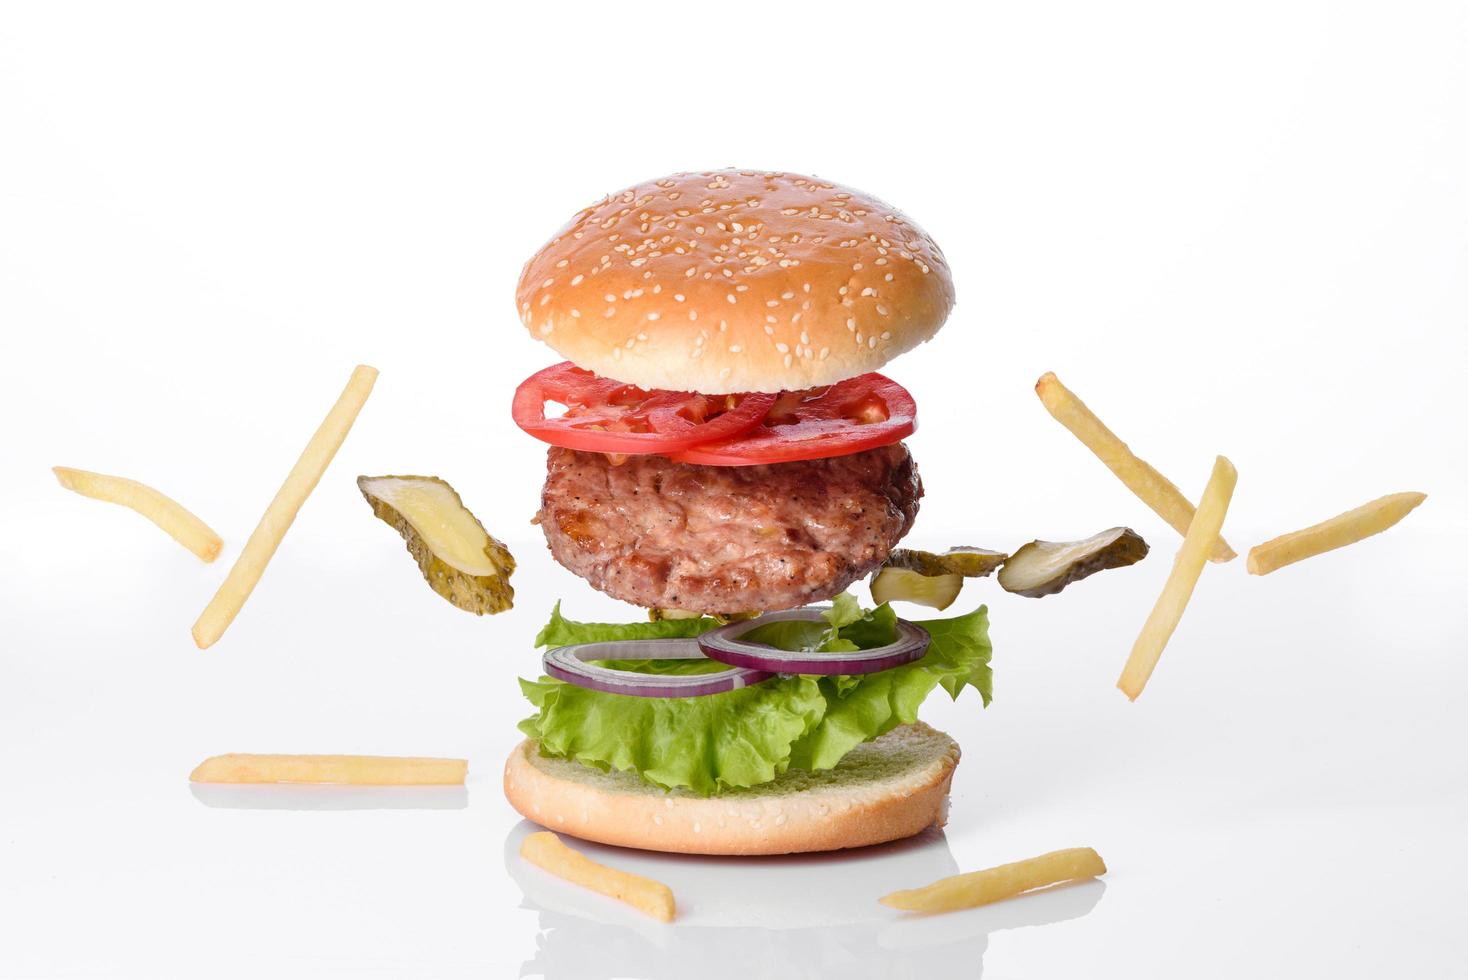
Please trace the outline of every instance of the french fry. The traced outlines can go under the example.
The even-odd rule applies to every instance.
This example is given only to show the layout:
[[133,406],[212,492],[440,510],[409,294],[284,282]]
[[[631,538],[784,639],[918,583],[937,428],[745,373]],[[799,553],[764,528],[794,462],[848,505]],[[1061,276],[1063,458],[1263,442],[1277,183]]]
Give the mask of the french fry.
[[61,486],[84,496],[128,507],[149,520],[206,563],[216,559],[223,545],[220,537],[202,520],[172,499],[154,488],[127,478],[58,466],[52,468]]
[[1106,866],[1096,851],[1090,848],[1071,848],[1051,852],[1037,857],[984,870],[951,876],[919,888],[896,891],[880,898],[882,904],[905,911],[936,913],[971,908],[1018,896],[1028,891],[1064,882],[1092,878],[1107,873]]
[[346,437],[372,389],[378,374],[375,368],[360,364],[354,371],[345,389],[309,442],[250,536],[226,579],[192,627],[193,640],[200,649],[208,648],[222,636],[246,602],[305,501],[314,489]]
[[1163,589],[1134,645],[1117,685],[1133,702],[1142,693],[1168,641],[1178,624],[1199,578],[1206,560],[1218,539],[1237,479],[1236,469],[1226,457],[1218,456],[1210,478]]
[[1426,495],[1419,492],[1403,492],[1384,496],[1313,526],[1285,534],[1252,548],[1247,557],[1247,569],[1250,574],[1264,575],[1292,563],[1355,543],[1391,528],[1426,499]]
[[675,915],[675,901],[671,889],[663,883],[632,873],[611,868],[594,861],[564,844],[556,834],[546,831],[530,833],[521,844],[521,857],[554,875],[625,903],[662,922],[671,922]]
[[[1074,435],[1142,501],[1180,534],[1185,534],[1193,518],[1195,509],[1178,487],[1149,464],[1136,456],[1083,402],[1061,383],[1053,372],[1048,372],[1036,382],[1036,393],[1050,414]],[[1219,538],[1208,557],[1213,562],[1228,562],[1237,556],[1224,539]]]
[[467,760],[444,758],[343,755],[288,755],[231,753],[208,758],[192,771],[189,781],[203,783],[296,783],[362,785],[463,785],[467,771]]

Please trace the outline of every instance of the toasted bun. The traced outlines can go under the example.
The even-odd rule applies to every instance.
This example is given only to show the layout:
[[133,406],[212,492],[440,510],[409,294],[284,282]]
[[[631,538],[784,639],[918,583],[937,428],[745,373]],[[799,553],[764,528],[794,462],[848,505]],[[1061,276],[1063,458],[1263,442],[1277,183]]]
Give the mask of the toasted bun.
[[819,772],[791,771],[762,786],[705,799],[682,791],[665,792],[626,772],[602,772],[575,762],[541,756],[533,740],[520,743],[511,753],[504,772],[505,796],[523,816],[552,830],[607,844],[678,853],[753,855],[832,850],[874,844],[911,836],[946,821],[948,791],[959,756],[959,746],[947,735],[918,722],[898,728],[853,750],[833,769]]
[[714,393],[793,390],[829,384],[875,369],[936,334],[954,305],[954,288],[946,262],[935,242],[905,215],[869,195],[820,179],[794,174],[728,170],[678,174],[631,187],[585,209],[526,263],[517,288],[518,309],[525,327],[573,363],[597,374],[645,387]]

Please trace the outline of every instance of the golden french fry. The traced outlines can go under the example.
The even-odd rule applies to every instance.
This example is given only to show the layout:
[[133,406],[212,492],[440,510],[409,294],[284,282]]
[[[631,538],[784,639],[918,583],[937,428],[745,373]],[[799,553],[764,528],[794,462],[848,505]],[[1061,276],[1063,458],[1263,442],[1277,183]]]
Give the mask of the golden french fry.
[[346,437],[372,389],[378,374],[374,367],[358,365],[341,395],[309,442],[250,536],[226,579],[191,629],[194,640],[200,650],[209,647],[221,637],[247,600],[304,503],[314,489]]
[[1051,852],[1037,857],[992,868],[948,877],[919,888],[896,891],[880,898],[881,903],[901,910],[928,913],[944,912],[970,908],[1014,897],[1031,890],[1069,881],[1092,878],[1107,873],[1107,868],[1097,852],[1090,848],[1071,848]]
[[546,831],[530,833],[521,844],[521,856],[531,863],[559,877],[625,903],[662,922],[671,922],[675,914],[675,901],[672,891],[667,885],[642,876],[604,866],[564,844],[556,834]]
[[1210,478],[1163,589],[1134,645],[1118,682],[1118,687],[1134,702],[1147,683],[1170,637],[1178,625],[1207,559],[1219,537],[1237,479],[1236,469],[1224,456],[1216,459]]
[[[1053,372],[1048,372],[1036,382],[1036,393],[1050,414],[1073,434],[1143,502],[1180,534],[1186,534],[1196,509],[1174,484],[1149,464],[1136,456],[1083,402],[1061,383]],[[1223,539],[1219,538],[1209,556],[1210,561],[1225,562],[1237,556]]]
[[467,771],[467,760],[444,758],[343,755],[295,755],[231,753],[208,758],[192,771],[190,781],[205,783],[299,783],[365,785],[463,785]]
[[125,506],[145,517],[205,562],[212,562],[222,549],[222,540],[210,527],[194,514],[160,491],[137,481],[122,477],[58,466],[52,468],[61,486],[84,496]]
[[1292,563],[1352,544],[1388,529],[1397,523],[1426,499],[1426,494],[1418,492],[1403,492],[1384,496],[1315,525],[1282,535],[1252,548],[1246,561],[1249,574],[1264,575]]

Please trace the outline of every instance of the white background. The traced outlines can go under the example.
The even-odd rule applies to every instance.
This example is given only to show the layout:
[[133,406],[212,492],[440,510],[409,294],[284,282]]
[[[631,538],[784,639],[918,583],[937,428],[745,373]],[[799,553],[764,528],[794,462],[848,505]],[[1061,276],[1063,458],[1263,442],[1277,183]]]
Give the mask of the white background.
[[[1377,976],[1450,976],[1463,970],[1468,652],[1463,370],[1468,367],[1468,7],[1422,4],[623,5],[5,4],[0,15],[0,969],[0,976],[975,976]],[[543,452],[508,420],[512,386],[555,356],[522,332],[511,299],[521,262],[577,208],[622,185],[677,169],[726,165],[795,169],[869,189],[906,210],[942,243],[956,271],[960,306],[940,338],[889,367],[918,396],[923,426],[911,442],[929,489],[912,542],[1003,547],[1130,523],[1155,545],[1150,560],[1037,602],[977,582],[959,602],[991,604],[996,676],[994,707],[934,700],[928,715],[964,744],[949,830],[905,848],[807,861],[689,861],[600,852],[673,881],[687,914],[665,930],[523,869],[510,854],[522,829],[496,784],[524,708],[513,680],[537,669],[530,639],[557,596],[580,618],[635,615],[554,566],[532,527]],[[1241,472],[1225,533],[1242,547],[1394,490],[1425,489],[1431,499],[1389,535],[1262,579],[1212,565],[1150,688],[1134,706],[1111,685],[1167,571],[1177,539],[1043,412],[1029,388],[1052,368],[1143,454],[1195,494],[1221,451]],[[440,602],[352,486],[357,473],[440,473],[522,560],[513,612],[478,620]],[[377,391],[244,612],[216,648],[197,652],[187,632],[306,439],[358,361],[381,368]],[[185,775],[202,757],[227,750],[465,755],[472,763],[466,795],[192,794]],[[931,921],[907,922],[872,902],[887,889],[1077,843],[1095,845],[1113,868],[1105,882]],[[228,541],[222,561],[206,567],[134,515],[59,490],[53,463],[127,474],[160,486],[215,525]]]

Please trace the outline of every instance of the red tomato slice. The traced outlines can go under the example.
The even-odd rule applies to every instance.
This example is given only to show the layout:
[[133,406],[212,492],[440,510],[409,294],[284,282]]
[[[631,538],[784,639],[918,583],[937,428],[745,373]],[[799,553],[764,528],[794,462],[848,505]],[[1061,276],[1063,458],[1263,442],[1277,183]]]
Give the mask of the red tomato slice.
[[851,378],[829,387],[781,394],[761,425],[719,442],[707,442],[669,455],[676,461],[715,466],[744,466],[841,456],[897,442],[916,431],[916,402],[907,390],[883,375],[871,373]]
[[[757,425],[775,403],[776,395],[759,393],[712,396],[665,390],[647,391],[579,369],[567,361],[535,373],[517,388],[511,410],[516,423],[529,434],[550,444],[581,451],[626,454],[672,454],[703,443],[728,439]],[[564,404],[567,413],[557,418],[546,418],[546,403]]]

